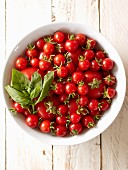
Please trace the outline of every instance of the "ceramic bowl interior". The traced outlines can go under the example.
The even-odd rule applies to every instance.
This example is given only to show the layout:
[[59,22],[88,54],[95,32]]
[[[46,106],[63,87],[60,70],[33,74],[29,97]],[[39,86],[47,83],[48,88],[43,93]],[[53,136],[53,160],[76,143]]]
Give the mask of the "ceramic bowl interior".
[[6,62],[4,71],[3,76],[3,93],[6,105],[7,108],[11,108],[12,103],[4,89],[5,85],[10,84],[11,72],[12,67],[14,67],[15,59],[16,61],[17,56],[20,56],[24,51],[29,42],[33,42],[39,38],[46,35],[52,34],[58,30],[70,33],[82,33],[89,37],[93,38],[98,42],[98,46],[106,51],[111,59],[115,61],[115,66],[113,72],[117,79],[116,90],[117,90],[117,94],[115,98],[114,97],[113,102],[109,110],[104,113],[104,114],[98,122],[96,126],[93,128],[83,132],[82,134],[74,136],[61,137],[57,137],[47,134],[45,134],[37,130],[29,128],[25,123],[24,120],[23,116],[12,116],[12,113],[8,111],[18,126],[19,126],[28,134],[39,140],[40,142],[49,144],[58,145],[72,145],[82,143],[87,141],[97,136],[110,126],[110,125],[114,120],[117,116],[122,106],[125,94],[126,86],[126,78],[124,68],[120,57],[112,45],[99,33],[93,29],[85,25],[68,22],[61,22],[59,23],[52,23],[41,27],[35,30],[24,37],[15,47],[12,51]]

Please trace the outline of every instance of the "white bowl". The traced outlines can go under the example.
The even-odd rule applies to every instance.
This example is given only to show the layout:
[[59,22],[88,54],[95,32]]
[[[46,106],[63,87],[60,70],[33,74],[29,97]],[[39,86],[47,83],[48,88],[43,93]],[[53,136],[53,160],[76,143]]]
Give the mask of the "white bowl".
[[[41,27],[35,30],[24,37],[15,47],[8,58],[6,63],[4,72],[3,77],[3,93],[7,108],[11,108],[11,102],[8,95],[5,91],[4,89],[5,85],[10,84],[11,72],[11,70],[14,65],[15,60],[24,50],[28,44],[28,43],[32,42],[36,40],[40,37],[51,34],[58,30],[62,30],[67,32],[76,33],[82,33],[86,35],[95,39],[98,43],[108,54],[111,59],[115,61],[114,74],[117,79],[117,83],[116,87],[117,93],[116,97],[113,100],[113,102],[109,110],[105,112],[105,113],[94,128],[90,129],[84,133],[81,134],[76,136],[70,137],[57,137],[47,134],[45,134],[34,129],[32,129],[26,125],[24,121],[22,116],[12,116],[16,123],[18,125],[28,134],[39,140],[40,142],[55,145],[72,145],[82,143],[87,141],[97,136],[105,130],[114,120],[117,116],[121,108],[125,96],[126,84],[126,78],[123,64],[122,63],[121,59],[116,51],[112,45],[99,33],[93,29],[85,25],[81,24],[74,23],[68,22],[61,22],[59,23],[52,23]],[[12,115],[11,111],[8,113]]]

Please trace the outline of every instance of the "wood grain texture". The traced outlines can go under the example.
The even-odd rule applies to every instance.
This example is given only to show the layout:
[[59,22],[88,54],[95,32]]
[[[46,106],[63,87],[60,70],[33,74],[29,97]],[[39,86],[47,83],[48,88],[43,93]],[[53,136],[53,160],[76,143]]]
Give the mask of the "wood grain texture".
[[[88,142],[79,145],[71,146],[53,146],[53,158],[54,170],[78,170],[78,169],[82,170],[86,169],[87,170],[100,170],[100,136],[99,136],[94,139]],[[70,21],[79,22],[87,24],[91,26],[97,30],[99,29],[99,20],[98,5],[98,1],[92,0],[93,1],[88,1],[80,0],[82,1],[76,0],[70,0],[72,1],[67,0],[63,1],[59,0],[52,0],[52,20],[55,21]]]
[[[2,75],[4,67],[3,63],[5,63],[5,2],[4,0],[0,0],[0,49],[1,47],[0,54],[1,57],[0,62],[1,63],[0,70],[0,74],[1,72],[0,77],[1,82],[0,85],[0,94],[2,91],[2,79],[3,79]],[[0,98],[1,104],[0,108],[1,112],[0,119],[0,169],[3,170],[5,169],[5,163],[6,165],[5,158],[5,151],[6,153],[5,146],[5,107],[3,97],[1,93]]]
[[[110,169],[115,170],[124,170],[128,169],[128,135],[127,131],[128,127],[127,119],[128,121],[128,116],[127,112],[128,108],[128,91],[127,91],[123,106],[118,116],[114,122],[102,135],[102,157],[103,169],[106,170]],[[101,26],[100,24],[101,29],[101,33],[104,34],[107,39],[111,42],[118,52],[124,64],[126,72],[126,77],[128,72],[128,66],[127,68],[128,62],[128,55],[127,57],[128,51],[127,45],[128,43],[128,39],[126,38],[128,34],[128,26],[127,28],[128,20],[128,12],[127,14],[128,8],[128,1],[124,0],[122,4],[120,0],[114,1],[110,1],[102,0],[100,6],[100,16],[101,22],[100,20]]]
[[[7,135],[6,133],[7,142],[6,146],[7,150],[6,161],[6,169],[9,170],[35,170],[52,170],[52,146],[39,143],[38,142],[38,141],[24,133],[21,129],[17,128],[17,126],[12,120],[7,111]],[[7,0],[6,5],[7,7],[6,12],[7,10],[7,17],[6,15],[7,20],[6,22],[7,28],[6,45],[7,53],[7,57],[10,52],[19,39],[26,34],[36,28],[43,25],[44,24],[51,21],[51,5],[50,0],[47,1],[43,0],[33,0],[29,1],[23,0],[12,0],[14,1]],[[47,13],[47,18],[46,16]]]

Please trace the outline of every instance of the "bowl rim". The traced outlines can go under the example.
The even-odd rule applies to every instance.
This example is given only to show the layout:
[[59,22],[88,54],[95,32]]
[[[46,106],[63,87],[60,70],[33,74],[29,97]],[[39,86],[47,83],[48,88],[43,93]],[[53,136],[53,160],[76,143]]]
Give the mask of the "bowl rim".
[[[89,32],[93,31],[94,34],[96,34],[102,38],[112,49],[117,55],[118,56],[120,61],[121,61],[121,67],[123,71],[124,89],[122,92],[123,93],[122,96],[123,100],[120,103],[120,107],[119,107],[117,112],[113,117],[113,119],[108,122],[110,123],[105,124],[103,128],[102,126],[102,129],[99,129],[98,133],[95,134],[97,135],[94,135],[87,140],[83,138],[79,140],[75,140],[74,143],[67,141],[70,143],[67,143],[65,142],[66,140],[64,142],[60,142],[66,138],[64,137],[57,137],[55,138],[59,140],[57,141],[56,140],[48,142],[44,141],[43,142],[43,143],[47,144],[58,145],[74,145],[89,141],[90,140],[96,137],[102,133],[112,124],[119,113],[119,112],[122,107],[124,100],[126,92],[126,75],[124,67],[122,60],[116,50],[111,44],[102,34],[91,27],[85,24],[72,22],[66,21],[64,22],[54,22],[48,23],[37,28],[23,36],[23,38],[18,41],[13,49],[12,49],[10,53],[6,59],[4,65],[3,76],[2,80],[3,84],[2,83],[3,88],[2,93],[4,97],[4,99],[5,107],[8,108],[8,106],[5,95],[4,84],[4,77],[6,69],[6,66],[8,62],[10,57],[16,48],[18,44],[22,43],[22,41],[35,32],[39,30],[45,28],[43,27],[48,27],[53,25],[62,24],[66,24],[77,25],[81,26],[86,27],[92,31]],[[21,129],[27,134],[28,134],[39,141],[42,142],[38,139],[31,134],[30,134],[23,128],[19,125],[12,115],[12,114],[9,110],[10,114],[10,116],[14,118],[12,119],[18,126]],[[75,136],[71,138],[76,138],[76,136]],[[58,139],[62,139],[60,140]]]

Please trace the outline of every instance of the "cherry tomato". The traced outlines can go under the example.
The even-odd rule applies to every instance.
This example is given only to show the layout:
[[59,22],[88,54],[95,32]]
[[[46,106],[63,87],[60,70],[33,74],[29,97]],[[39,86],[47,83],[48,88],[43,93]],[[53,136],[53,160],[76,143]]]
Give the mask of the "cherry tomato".
[[26,119],[26,123],[29,127],[34,128],[38,126],[38,116],[34,115],[30,114],[32,115],[29,115]]
[[40,102],[36,105],[36,107],[38,117],[43,119],[44,120],[48,120],[52,121],[55,117],[55,114],[51,113],[48,111],[47,110],[46,105],[45,107],[44,101]]
[[39,68],[44,71],[46,71],[50,69],[51,65],[51,63],[45,60],[40,60],[39,63]]
[[16,60],[15,65],[18,70],[22,70],[26,68],[28,64],[28,62],[26,58],[22,57],[18,57]]
[[104,96],[108,98],[113,98],[116,94],[116,90],[114,88],[108,87],[106,91],[105,92]]
[[59,95],[59,101],[63,103],[65,103],[68,99],[68,94],[64,94],[66,93]]
[[41,122],[40,126],[40,130],[45,133],[49,133],[50,131],[50,126],[51,122],[49,120],[45,120]]
[[84,106],[86,106],[88,102],[88,97],[84,96],[80,96],[79,101],[79,105]]
[[76,68],[73,62],[70,62],[66,64],[66,66],[68,69],[69,74],[73,74],[74,71],[75,73]]
[[62,43],[64,41],[65,37],[64,33],[60,31],[58,31],[54,33],[54,40],[58,43]]
[[85,84],[81,85],[78,85],[77,90],[78,94],[82,95],[86,95],[88,92],[88,86]]
[[102,75],[99,71],[95,71],[87,70],[87,72],[86,70],[84,74],[85,78],[85,83],[89,83],[93,81],[94,77],[95,78],[98,80],[102,80]]
[[82,52],[83,52],[81,48],[79,48],[74,52],[69,52],[67,53],[68,55],[76,65],[77,61],[78,63],[78,59],[81,54],[82,56]]
[[86,60],[92,60],[94,57],[94,51],[92,50],[88,50],[90,49],[86,50],[83,52],[83,56],[84,56]]
[[88,104],[88,108],[91,110],[98,110],[98,102],[99,104],[98,100],[94,99],[91,99]]
[[19,103],[15,102],[13,104],[13,108],[19,113],[21,113],[25,111],[25,109],[21,107],[21,105]]
[[102,65],[102,69],[106,71],[108,70],[112,70],[112,69],[114,65],[114,64],[113,60],[109,58],[105,58],[104,60],[103,58]]
[[80,134],[83,130],[83,127],[81,123],[79,122],[77,123],[70,123],[69,128],[71,135],[74,135],[72,136]]
[[76,84],[77,84],[82,81],[84,81],[84,76],[82,72],[81,71],[77,71],[73,73],[72,76],[72,81]]
[[65,86],[65,90],[66,94],[69,94],[77,92],[76,91],[76,85],[72,82],[67,82]]
[[39,38],[36,42],[36,46],[39,50],[43,50],[43,48],[46,42],[45,42],[43,38]]
[[69,108],[69,114],[77,112],[78,108],[78,105],[76,99],[70,99],[68,106]]
[[56,116],[56,120],[57,124],[64,125],[66,125],[67,117],[64,115],[60,116]]
[[37,58],[32,58],[30,61],[31,66],[34,67],[38,67],[39,65],[39,59]]
[[66,51],[71,52],[75,52],[78,48],[78,44],[76,40],[67,40],[65,43],[65,47]]
[[98,88],[95,88],[93,89],[89,86],[88,94],[87,94],[89,98],[93,98],[94,100],[94,98],[97,99],[101,97],[103,95],[104,87],[105,86],[104,83],[100,83]]
[[96,59],[101,60],[102,61],[105,57],[104,52],[100,50],[97,50],[95,54]]
[[93,118],[91,118],[93,117],[89,115],[85,115],[84,117],[83,115],[82,122],[83,126],[87,127],[88,128],[92,128],[94,126],[94,122],[95,123]]
[[70,116],[70,121],[73,123],[78,123],[80,120],[82,116],[80,115],[82,114],[75,113],[71,113]]
[[111,86],[115,84],[116,82],[116,77],[111,74],[107,75],[104,79],[104,83],[109,86]]
[[67,67],[63,66],[61,66],[58,70],[57,68],[57,73],[58,77],[64,78],[65,77],[68,75],[68,71]]
[[28,56],[30,58],[34,58],[38,56],[38,52],[36,48],[35,49],[35,45],[31,44],[30,45],[29,43],[28,48],[26,51],[26,56]]
[[78,33],[80,34],[76,34],[75,39],[79,45],[84,45],[86,42],[86,36],[84,34]]
[[84,61],[79,61],[78,65],[80,69],[84,71],[84,70],[88,70],[90,66],[90,64],[89,60],[82,60]]
[[50,58],[50,54],[45,54],[44,51],[40,51],[39,55],[39,59],[42,60],[42,59],[45,60],[43,59],[48,60]]
[[66,105],[60,105],[59,107],[58,105],[58,110],[59,114],[64,115],[68,113],[68,106]]
[[53,90],[55,94],[58,94],[59,95],[64,93],[64,85],[61,83],[55,83],[55,90]]
[[93,71],[98,71],[100,69],[100,65],[99,64],[96,60],[92,60],[91,63],[91,67],[89,68]]
[[43,48],[45,54],[49,54],[49,55],[53,53],[55,49],[54,45],[48,42],[46,43],[45,44]]
[[95,47],[96,43],[96,41],[92,38],[87,38],[87,44],[86,45],[87,49],[93,49]]
[[56,52],[59,53],[65,53],[66,52],[65,48],[64,43],[59,43],[54,47],[56,48]]
[[54,58],[54,65],[61,66],[59,65],[64,65],[66,61],[65,57],[63,57],[65,56],[61,54],[57,54]]
[[66,126],[62,125],[57,125],[55,129],[55,135],[58,136],[62,137],[67,135],[67,130]]
[[99,105],[100,103],[99,107],[100,105],[99,109],[102,111],[106,111],[110,106],[110,105],[105,99],[101,99],[103,100],[100,100]]

